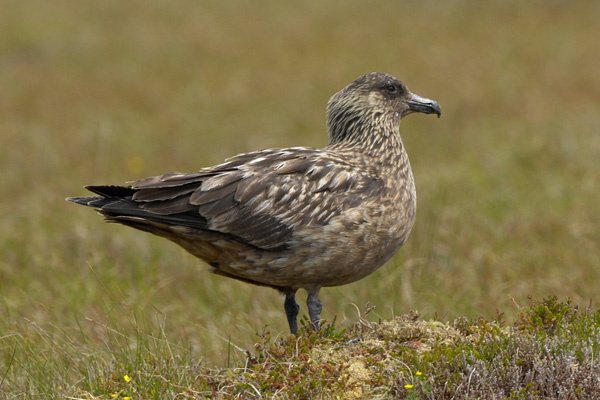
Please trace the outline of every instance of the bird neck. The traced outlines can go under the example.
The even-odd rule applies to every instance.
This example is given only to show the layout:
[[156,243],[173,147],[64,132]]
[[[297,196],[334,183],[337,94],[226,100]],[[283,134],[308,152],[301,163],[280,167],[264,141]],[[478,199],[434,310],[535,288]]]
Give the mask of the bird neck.
[[396,168],[408,163],[408,158],[403,145],[399,131],[400,117],[385,118],[382,113],[374,113],[374,115],[365,115],[340,119],[346,123],[336,123],[335,119],[330,118],[328,125],[330,141],[329,147],[357,153],[371,158],[382,167]]

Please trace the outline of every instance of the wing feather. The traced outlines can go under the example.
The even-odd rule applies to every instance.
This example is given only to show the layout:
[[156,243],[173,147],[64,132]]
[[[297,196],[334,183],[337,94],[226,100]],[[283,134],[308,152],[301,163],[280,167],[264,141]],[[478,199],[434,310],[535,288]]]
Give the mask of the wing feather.
[[190,203],[187,197],[181,196],[176,198],[168,200],[162,201],[155,201],[140,205],[144,210],[149,212],[161,215],[170,215],[191,212],[189,211],[194,211],[197,207]]
[[325,225],[332,218],[360,204],[360,198],[372,194],[381,187],[380,179],[325,149],[291,148],[287,149],[273,149],[239,155],[220,165],[189,174],[175,172],[134,182],[129,189],[100,188],[111,193],[129,194],[126,198],[110,205],[111,213],[117,214],[120,206],[131,215],[157,221],[210,230],[232,235],[255,246],[265,249],[279,248],[287,244],[295,230],[304,225]]
[[237,188],[236,182],[232,182],[226,186],[221,187],[217,187],[211,190],[205,190],[204,184],[200,187],[195,189],[189,198],[189,202],[193,205],[197,205],[199,206],[213,202],[218,201],[226,196],[236,192]]
[[133,182],[132,187],[134,189],[140,189],[161,188],[181,186],[187,183],[195,183],[207,179],[209,175],[201,172],[185,174],[178,172],[171,172],[163,175],[146,178]]
[[197,187],[199,183],[190,183],[179,186],[167,187],[162,188],[158,187],[147,189],[138,189],[133,196],[133,200],[141,202],[149,202],[169,200],[192,193]]

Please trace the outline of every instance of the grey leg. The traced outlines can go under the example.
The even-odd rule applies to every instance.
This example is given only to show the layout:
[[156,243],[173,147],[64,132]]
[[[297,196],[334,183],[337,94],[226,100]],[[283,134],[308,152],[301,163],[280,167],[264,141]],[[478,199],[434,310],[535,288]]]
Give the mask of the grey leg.
[[320,288],[318,288],[308,292],[307,305],[309,313],[310,320],[315,330],[319,331],[321,320],[320,316],[322,309],[322,304],[318,296]]
[[296,301],[295,295],[295,291],[285,294],[284,308],[287,317],[290,330],[292,334],[296,334],[298,329],[297,321],[297,317],[300,308]]

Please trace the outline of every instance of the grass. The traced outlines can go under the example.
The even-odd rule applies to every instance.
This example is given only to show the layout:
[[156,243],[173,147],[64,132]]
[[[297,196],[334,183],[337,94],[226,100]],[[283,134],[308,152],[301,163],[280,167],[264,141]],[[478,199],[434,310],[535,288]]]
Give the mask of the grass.
[[[598,35],[596,4],[534,1],[530,3],[461,1],[445,4],[382,1],[370,2],[284,4],[273,1],[169,4],[156,1],[83,3],[61,0],[50,4],[8,0],[0,14],[0,172],[0,393],[6,398],[107,396],[161,398],[188,388],[204,393],[200,370],[243,366],[265,325],[274,338],[287,333],[281,298],[275,292],[208,275],[205,266],[168,242],[123,227],[103,224],[95,213],[65,202],[64,197],[83,194],[83,184],[119,183],[172,170],[193,171],[242,151],[297,145],[325,146],[324,107],[329,97],[359,75],[373,71],[389,72],[403,79],[415,93],[437,100],[443,108],[443,118],[408,117],[401,127],[415,175],[419,197],[417,221],[407,245],[382,270],[353,285],[323,290],[324,317],[349,331],[360,318],[355,304],[377,306],[367,317],[372,324],[418,308],[424,320],[493,319],[499,309],[511,324],[517,321],[528,296],[570,298],[575,305],[596,301],[600,269],[600,169],[596,166],[600,147],[598,103],[600,91],[600,54],[594,51]],[[137,370],[154,377],[149,392],[134,394],[122,376],[138,377]]]
[[[95,348],[100,346],[82,346],[66,340],[72,333],[38,330],[32,335],[35,345],[22,336],[8,338],[7,343],[14,343],[14,349],[7,354],[8,369],[1,382],[10,381],[23,397],[46,395],[28,381],[15,378],[13,363],[27,371],[36,384],[41,384],[55,396],[82,399],[236,398],[330,398],[351,399],[374,398],[437,399],[471,398],[540,399],[593,399],[600,389],[597,373],[600,363],[597,356],[600,346],[600,311],[574,306],[569,300],[562,302],[553,297],[519,307],[519,317],[509,326],[500,314],[491,320],[460,318],[451,323],[421,319],[415,312],[386,321],[370,322],[367,316],[372,309],[367,309],[349,329],[340,331],[333,322],[315,334],[307,320],[297,336],[272,337],[270,330],[262,330],[252,351],[248,351],[245,360],[223,367],[207,366],[205,361],[193,358],[194,349],[174,346],[162,330],[155,332],[145,324],[145,319],[134,316],[136,334],[131,336],[104,325],[100,326],[100,337],[105,351],[89,354],[79,351],[78,347]],[[45,355],[37,354],[40,342],[57,347]],[[83,377],[75,382],[68,383],[73,375]]]

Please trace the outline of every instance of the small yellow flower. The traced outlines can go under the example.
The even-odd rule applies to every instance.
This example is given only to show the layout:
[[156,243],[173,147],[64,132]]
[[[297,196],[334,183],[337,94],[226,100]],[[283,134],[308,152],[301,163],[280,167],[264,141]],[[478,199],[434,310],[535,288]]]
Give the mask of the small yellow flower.
[[127,374],[126,376],[125,374],[124,379],[126,382],[130,382],[131,380],[131,376],[130,378]]
[[421,376],[422,374],[422,372],[418,371],[416,373],[417,376]]
[[414,385],[410,384],[406,384],[404,387],[407,389],[411,389]]
[[112,393],[111,396],[112,398],[113,396],[113,398],[117,396],[116,393]]
[[131,400],[131,397],[124,397],[123,400]]

